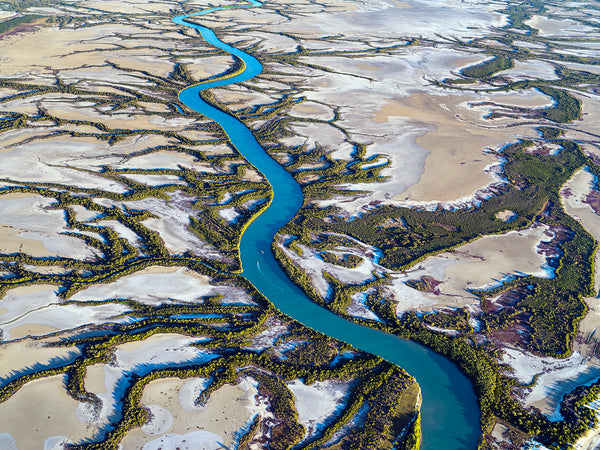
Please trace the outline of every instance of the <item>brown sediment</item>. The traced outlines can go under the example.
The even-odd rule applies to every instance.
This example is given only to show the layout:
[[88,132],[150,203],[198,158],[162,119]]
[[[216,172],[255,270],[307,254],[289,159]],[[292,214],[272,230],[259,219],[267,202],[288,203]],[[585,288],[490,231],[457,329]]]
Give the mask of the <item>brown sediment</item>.
[[17,448],[26,449],[43,448],[45,440],[54,436],[65,436],[73,442],[92,437],[98,429],[94,426],[90,425],[78,419],[76,409],[79,403],[69,396],[65,388],[65,375],[58,375],[29,382],[7,400],[0,404],[0,430],[8,431],[16,441]]
[[[169,411],[174,420],[172,426],[164,432],[182,434],[201,430],[206,431],[222,436],[226,447],[235,444],[236,434],[247,422],[253,415],[251,410],[254,400],[248,396],[250,391],[244,390],[240,384],[232,386],[226,385],[212,393],[206,404],[195,411],[188,411],[181,406],[180,391],[190,379],[167,378],[150,382],[145,388],[141,400],[141,405],[158,405]],[[129,432],[122,441],[123,448],[140,448],[146,443],[157,437],[146,434],[139,427]]]
[[78,354],[81,352],[76,348],[70,348],[45,345],[55,343],[55,340],[44,339],[38,340],[24,339],[19,341],[0,344],[0,379],[8,376],[13,372],[17,372],[23,370],[36,364],[46,364],[56,358],[64,358],[73,353]]
[[424,171],[417,183],[395,196],[393,200],[428,201],[450,202],[472,195],[479,189],[495,181],[493,176],[485,172],[486,168],[498,161],[494,155],[483,153],[485,149],[502,145],[514,139],[516,133],[523,132],[526,127],[506,128],[483,127],[480,112],[468,107],[468,102],[473,100],[472,96],[461,95],[433,96],[422,92],[418,92],[405,99],[388,100],[373,120],[377,122],[386,122],[391,117],[400,117],[408,119],[408,123],[425,124],[434,127],[436,131],[427,131],[415,140],[418,145],[430,151],[425,161]]
[[10,329],[11,339],[18,339],[29,336],[41,336],[49,334],[59,330],[58,329],[48,325],[31,323],[33,324],[29,324],[23,325]]

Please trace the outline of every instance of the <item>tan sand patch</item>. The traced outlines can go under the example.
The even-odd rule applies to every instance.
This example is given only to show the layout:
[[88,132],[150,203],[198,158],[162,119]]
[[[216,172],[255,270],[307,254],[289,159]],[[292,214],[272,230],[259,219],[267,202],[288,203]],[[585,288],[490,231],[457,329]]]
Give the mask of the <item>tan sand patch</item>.
[[[561,190],[561,199],[566,212],[579,222],[594,238],[598,242],[600,242],[600,217],[594,211],[589,204],[585,203],[586,198],[592,191],[596,183],[594,175],[585,169],[580,169],[566,182]],[[596,289],[600,288],[600,282],[596,281]],[[600,271],[597,269],[597,276]]]
[[96,113],[95,109],[72,105],[62,104],[60,106],[54,107],[47,106],[48,113],[58,118],[69,120],[76,120],[98,122],[103,124],[110,128],[117,129],[148,129],[165,128],[174,129],[183,128],[196,121],[195,119],[187,118],[163,118],[162,116],[133,113],[134,114],[121,113],[109,115]]
[[[135,273],[138,275],[149,274],[170,274],[176,272],[182,268],[175,266],[170,267],[164,266],[151,266]],[[196,272],[192,272],[191,275],[196,274]]]
[[25,104],[22,103],[18,104],[10,104],[12,105],[7,104],[4,107],[0,108],[2,110],[13,112],[35,115],[37,113],[38,109],[36,105],[31,103]]
[[509,222],[513,220],[517,217],[517,215],[514,211],[510,210],[506,210],[500,211],[496,213],[495,217],[505,222]]
[[28,383],[5,402],[0,405],[0,429],[10,433],[16,441],[16,445],[21,449],[37,449],[44,448],[44,441],[54,436],[65,436],[74,442],[90,437],[96,432],[96,427],[84,423],[77,418],[76,407],[80,403],[69,397],[65,389],[66,376],[62,375],[57,375]]
[[[163,432],[182,434],[200,430],[211,432],[223,437],[223,444],[228,447],[234,444],[237,431],[253,416],[250,407],[254,400],[248,397],[253,394],[253,388],[242,383],[234,386],[226,385],[212,393],[206,405],[190,412],[183,408],[180,400],[181,390],[188,381],[175,378],[169,378],[150,382],[144,390],[141,401],[141,405],[158,405],[167,410],[173,416],[173,424]],[[125,448],[141,448],[145,443],[155,439],[155,436],[145,434],[139,427],[128,433],[122,443]]]
[[452,265],[446,269],[445,283],[439,287],[444,292],[458,294],[464,294],[467,287],[478,287],[494,282],[494,278],[500,278],[506,274],[517,272],[540,274],[540,268],[545,262],[545,258],[537,253],[537,247],[541,241],[551,240],[546,233],[549,227],[539,226],[522,231],[513,231],[505,234],[493,236],[487,236],[459,247],[445,256],[454,255],[461,263]]
[[468,66],[480,64],[490,57],[486,54],[480,55],[482,54],[476,55],[469,55],[462,57],[455,58],[452,63],[455,69],[459,70],[468,67]]
[[299,104],[295,105],[290,109],[288,113],[293,116],[305,118],[309,118],[325,120],[331,120],[333,117],[333,113],[330,107],[314,102],[304,102]]
[[138,105],[143,108],[150,112],[154,112],[165,113],[170,112],[170,110],[165,104],[159,103],[142,102],[138,102]]
[[35,340],[23,340],[16,342],[12,342],[0,345],[0,379],[5,377],[14,371],[18,371],[32,366],[37,363],[42,364],[46,364],[51,360],[55,358],[65,358],[71,354],[79,354],[80,352],[77,348],[73,347],[69,348],[63,347],[47,347],[43,345],[45,341]]
[[20,252],[28,254],[35,257],[52,256],[58,256],[58,254],[49,252],[44,246],[42,242],[36,240],[23,238],[18,236],[19,230],[15,230],[12,226],[0,225],[0,251],[3,253],[16,253]]
[[126,57],[120,57],[110,58],[109,61],[116,64],[121,67],[125,68],[129,68],[140,71],[146,71],[153,74],[166,77],[173,71],[174,64],[167,60],[162,60],[157,57],[145,56],[139,56],[137,57],[130,56]]
[[367,70],[372,71],[377,71],[379,68],[380,67],[376,65],[361,63],[359,63],[355,65],[358,68]]
[[[600,124],[600,96],[597,95],[568,92],[581,101],[582,112],[581,119],[571,123],[568,127],[569,131],[565,132],[565,138],[569,139],[589,141],[591,136],[587,133],[597,134]],[[577,132],[579,131],[584,132],[584,133]]]
[[[61,125],[60,130],[62,130],[73,131],[81,133],[100,134],[101,132],[96,127],[89,125],[82,125],[66,124],[62,126]],[[100,143],[99,139],[98,142]]]
[[164,339],[171,339],[179,337],[185,339],[189,337],[182,334],[170,333],[157,333],[145,339],[136,341],[129,342],[122,344],[117,347],[118,350],[129,353],[134,352],[134,351],[143,347],[151,346],[153,343],[156,344],[160,343]]
[[427,202],[433,201],[448,202],[470,196],[476,191],[494,181],[493,177],[483,170],[497,161],[495,156],[481,152],[486,148],[495,147],[514,139],[515,133],[520,131],[522,127],[508,129],[494,128],[484,128],[476,123],[481,121],[480,113],[467,106],[465,102],[474,101],[473,97],[463,96],[449,96],[441,97],[419,92],[406,99],[389,100],[373,120],[377,122],[386,122],[392,117],[408,118],[412,121],[435,127],[435,131],[427,131],[415,140],[418,145],[430,151],[425,161],[424,172],[417,183],[411,186],[402,193],[395,196],[393,200],[405,200]]
[[84,383],[85,389],[89,392],[97,393],[101,393],[106,391],[105,380],[105,375],[104,364],[95,364],[86,367],[86,371],[84,379]]
[[542,108],[551,106],[555,103],[552,98],[538,91],[521,91],[520,95],[512,91],[505,93],[497,93],[491,98],[495,102],[504,105],[508,105],[520,107],[533,108]]
[[194,80],[200,81],[213,76],[218,75],[228,70],[234,63],[233,57],[229,56],[216,56],[214,57],[203,57],[199,63],[198,59],[190,60],[181,58],[179,62],[184,63],[188,71]]
[[505,434],[506,433],[510,431],[508,427],[502,424],[498,423],[496,423],[492,431],[492,435],[496,441],[497,442],[507,442],[504,436]]
[[563,19],[559,20],[538,15],[534,15],[531,19],[526,20],[524,23],[538,30],[540,36],[544,36],[571,37],[575,36],[586,37],[586,32],[594,31],[594,28],[582,24],[570,19]]
[[[275,99],[270,95],[260,92],[256,92],[246,88],[238,86],[234,84],[226,87],[211,89],[215,97],[218,101],[228,103],[233,109],[238,108],[242,108],[259,104],[265,104],[272,103]],[[281,84],[277,82],[272,83],[277,86]]]
[[168,168],[177,169],[179,164],[180,165],[187,168],[192,168],[199,172],[205,172],[214,173],[214,168],[207,162],[203,161],[199,161],[194,157],[188,154],[164,151],[160,151],[149,154],[136,157],[127,161],[122,164],[122,168],[134,168],[149,169]]
[[[191,140],[203,140],[216,139],[217,135],[205,131],[192,129],[184,129],[178,132],[180,135]],[[231,153],[231,150],[228,152]]]
[[[41,129],[23,128],[12,130],[0,134],[0,153],[9,152],[11,151],[10,147],[23,141],[30,138],[38,136],[44,136],[47,132],[47,130]],[[10,107],[10,111],[21,112],[30,112],[28,111],[19,111]],[[37,112],[37,107],[32,107],[34,111],[30,113],[34,115],[36,110]]]
[[[2,69],[5,76],[28,72],[32,72],[32,60],[40,65],[33,69],[33,74],[45,71],[41,66],[47,66],[57,70],[80,66],[84,64],[95,65],[103,65],[111,52],[88,53],[84,58],[79,54],[73,52],[95,49],[103,49],[107,50],[114,49],[114,45],[91,41],[95,38],[109,34],[117,27],[110,25],[103,25],[95,27],[70,29],[59,29],[55,27],[41,28],[32,33],[15,35],[3,40],[2,45]],[[138,28],[119,24],[118,30],[124,33],[137,31]],[[29,50],[24,53],[23,48],[27,48]]]
[[138,14],[146,12],[169,12],[171,5],[164,2],[153,2],[119,1],[93,1],[89,2],[86,2],[86,6],[104,11],[125,14]]
[[587,64],[573,63],[562,61],[561,64],[572,70],[582,71],[589,72],[595,74],[600,74],[600,67],[596,65]]
[[[576,441],[574,448],[581,450],[598,450],[598,445],[600,441],[600,425],[593,428],[585,435]],[[596,410],[597,414],[599,412]]]
[[12,328],[10,330],[11,339],[19,339],[28,336],[37,336],[46,335],[59,330],[54,327],[46,325],[40,324],[26,324],[28,325],[23,325]]
[[24,265],[25,268],[34,272],[42,274],[53,274],[64,273],[68,272],[72,269],[61,266],[48,266],[38,265],[40,266],[32,265]]
[[397,0],[393,0],[393,2],[396,8],[401,9],[409,9],[414,7],[410,4],[406,2]]
[[15,296],[19,296],[33,293],[46,291],[46,290],[55,288],[55,286],[50,284],[32,284],[34,285],[22,286],[18,286],[9,290]]
[[22,251],[33,256],[65,256],[86,258],[95,256],[96,252],[82,240],[60,234],[65,229],[64,215],[59,211],[46,208],[54,201],[37,195],[24,193],[16,196],[0,196],[0,252],[7,253]]

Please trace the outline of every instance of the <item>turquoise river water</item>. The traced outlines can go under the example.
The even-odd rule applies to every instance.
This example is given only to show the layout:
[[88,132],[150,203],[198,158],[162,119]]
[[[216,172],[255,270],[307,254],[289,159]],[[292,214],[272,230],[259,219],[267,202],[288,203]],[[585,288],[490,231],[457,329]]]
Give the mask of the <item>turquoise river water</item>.
[[[359,349],[379,356],[403,368],[417,380],[422,392],[421,416],[423,438],[421,449],[426,450],[476,449],[480,430],[480,413],[472,385],[454,364],[429,349],[414,343],[346,320],[315,304],[287,277],[276,261],[271,251],[271,244],[277,231],[293,217],[302,205],[303,199],[301,189],[292,176],[265,152],[248,129],[242,122],[204,102],[199,95],[200,91],[247,80],[261,73],[263,67],[256,58],[219,40],[213,31],[205,27],[187,22],[186,18],[206,14],[223,8],[210,8],[199,13],[175,17],[173,21],[178,24],[195,28],[207,42],[241,59],[245,64],[245,70],[232,77],[208,81],[187,88],[180,92],[179,98],[185,105],[218,123],[227,134],[232,144],[246,160],[262,173],[273,188],[273,198],[267,209],[254,219],[246,229],[241,239],[240,252],[244,277],[282,312],[309,327],[350,344]],[[258,1],[250,0],[250,5],[227,7],[232,8],[244,8],[262,5]]]

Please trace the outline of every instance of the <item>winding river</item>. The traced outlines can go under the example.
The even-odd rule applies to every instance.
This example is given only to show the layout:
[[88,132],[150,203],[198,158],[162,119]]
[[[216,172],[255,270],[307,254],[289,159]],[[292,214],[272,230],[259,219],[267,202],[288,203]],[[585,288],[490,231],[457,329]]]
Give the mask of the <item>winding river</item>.
[[[315,304],[296,286],[292,283],[277,263],[271,251],[271,244],[277,231],[293,217],[302,205],[303,199],[301,189],[292,176],[265,152],[245,125],[235,118],[204,102],[199,95],[200,91],[247,80],[259,74],[263,70],[260,62],[254,57],[219,40],[213,31],[205,27],[187,22],[186,18],[209,13],[223,8],[210,9],[194,14],[175,17],[173,21],[178,24],[195,28],[207,42],[237,57],[244,63],[241,69],[230,76],[215,79],[189,87],[180,92],[179,98],[187,106],[213,120],[221,126],[238,152],[264,176],[273,188],[273,197],[268,207],[249,224],[241,238],[240,251],[244,277],[282,312],[307,326],[332,337],[346,342],[361,350],[374,354],[402,367],[416,379],[422,390],[422,403],[421,414],[423,438],[421,449],[433,450],[476,449],[480,430],[480,413],[471,383],[452,363],[432,351],[414,343],[346,320]],[[258,1],[250,0],[250,5],[234,6],[227,8],[244,8],[262,5]]]

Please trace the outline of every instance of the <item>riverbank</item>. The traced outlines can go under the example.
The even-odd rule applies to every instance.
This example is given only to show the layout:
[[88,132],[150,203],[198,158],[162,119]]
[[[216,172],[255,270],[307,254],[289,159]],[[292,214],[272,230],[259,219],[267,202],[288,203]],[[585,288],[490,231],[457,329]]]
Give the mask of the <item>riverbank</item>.
[[413,343],[345,320],[316,305],[288,279],[279,266],[270,250],[273,239],[278,230],[294,216],[302,204],[303,197],[299,186],[287,171],[265,153],[250,131],[238,120],[204,102],[199,95],[201,91],[226,84],[247,80],[261,72],[262,66],[255,58],[220,41],[211,30],[188,21],[189,16],[181,16],[174,19],[177,24],[195,27],[209,43],[240,58],[246,66],[246,71],[232,75],[229,79],[210,81],[185,89],[180,94],[179,98],[187,106],[219,123],[236,149],[265,177],[273,189],[273,196],[268,207],[250,223],[241,237],[240,250],[244,277],[281,311],[307,326],[399,365],[415,377],[421,387],[423,399],[421,414],[421,424],[423,435],[422,449],[457,448],[476,447],[479,434],[479,410],[472,386],[465,376],[452,364],[432,351]]

